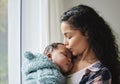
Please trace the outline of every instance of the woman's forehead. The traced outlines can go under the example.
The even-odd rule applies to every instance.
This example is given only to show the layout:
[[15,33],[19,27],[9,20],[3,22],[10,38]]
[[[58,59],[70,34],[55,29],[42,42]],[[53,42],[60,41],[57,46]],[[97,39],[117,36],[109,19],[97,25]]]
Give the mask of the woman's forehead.
[[79,31],[80,33],[80,30],[76,28],[71,27],[69,23],[65,22],[62,22],[61,25],[61,31],[65,36],[65,34],[72,33],[77,31],[78,32]]
[[61,30],[63,31],[67,30],[71,30],[71,26],[67,23],[66,22],[62,22],[61,25]]

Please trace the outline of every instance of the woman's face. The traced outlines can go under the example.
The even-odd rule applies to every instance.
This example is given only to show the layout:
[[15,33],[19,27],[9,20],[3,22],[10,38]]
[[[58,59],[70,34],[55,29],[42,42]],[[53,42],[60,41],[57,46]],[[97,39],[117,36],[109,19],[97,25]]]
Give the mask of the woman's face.
[[86,34],[86,36],[81,34],[80,30],[78,30],[72,29],[70,25],[66,22],[62,22],[61,25],[61,31],[64,36],[64,43],[69,50],[71,51],[74,56],[77,56],[83,54],[86,49],[87,49],[89,45],[88,44],[88,38]]

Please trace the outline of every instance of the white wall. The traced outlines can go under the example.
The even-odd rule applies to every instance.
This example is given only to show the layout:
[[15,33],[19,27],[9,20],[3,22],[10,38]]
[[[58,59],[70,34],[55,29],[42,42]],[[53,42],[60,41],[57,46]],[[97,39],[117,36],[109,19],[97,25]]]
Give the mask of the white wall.
[[119,11],[120,5],[120,0],[65,0],[64,5],[65,11],[72,7],[73,6],[80,4],[85,4],[92,7],[106,20],[114,31],[114,33],[116,36],[119,47],[120,49],[120,32],[119,34],[120,28],[120,9]]

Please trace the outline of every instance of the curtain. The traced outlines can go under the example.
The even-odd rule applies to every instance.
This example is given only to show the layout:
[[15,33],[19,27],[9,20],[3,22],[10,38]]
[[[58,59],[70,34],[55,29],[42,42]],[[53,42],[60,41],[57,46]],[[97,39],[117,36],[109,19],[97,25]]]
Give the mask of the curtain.
[[61,15],[63,11],[63,7],[62,0],[40,0],[40,51],[43,52],[45,46],[46,46],[51,43],[56,42],[62,42],[62,39],[60,29],[60,15]]

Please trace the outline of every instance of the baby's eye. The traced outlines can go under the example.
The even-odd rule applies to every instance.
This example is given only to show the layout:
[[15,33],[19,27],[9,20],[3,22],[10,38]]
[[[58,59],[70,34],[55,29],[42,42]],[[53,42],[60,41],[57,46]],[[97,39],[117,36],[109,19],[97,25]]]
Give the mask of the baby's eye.
[[61,53],[66,57],[67,57],[67,54]]
[[65,55],[64,53],[63,55],[67,57],[66,53]]

